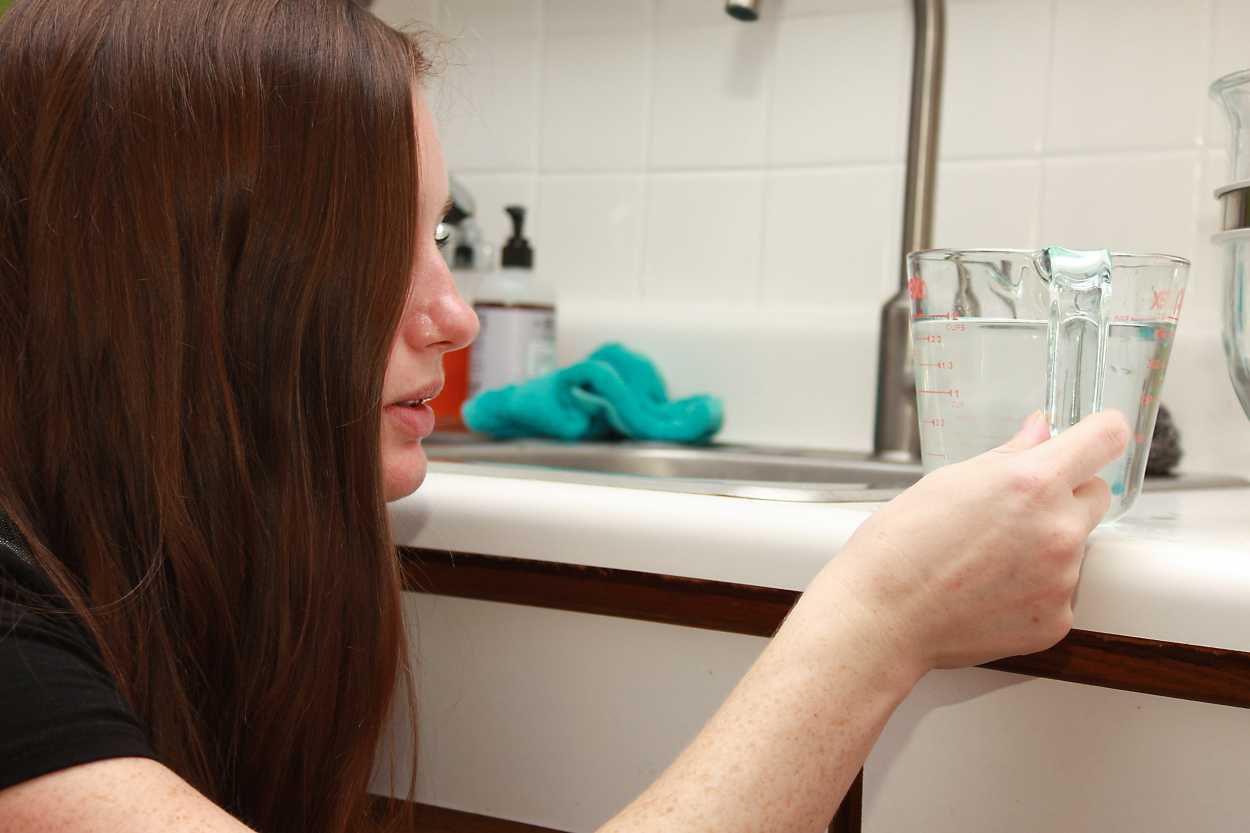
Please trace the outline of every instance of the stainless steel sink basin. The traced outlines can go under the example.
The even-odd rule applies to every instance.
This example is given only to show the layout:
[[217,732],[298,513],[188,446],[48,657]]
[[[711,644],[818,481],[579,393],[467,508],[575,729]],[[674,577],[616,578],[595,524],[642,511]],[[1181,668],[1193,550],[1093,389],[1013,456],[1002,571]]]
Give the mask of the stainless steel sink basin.
[[584,443],[570,444],[523,441],[510,443],[434,447],[428,450],[431,459],[459,462],[488,462],[498,464],[549,467],[648,477],[770,481],[792,483],[868,483],[898,487],[909,485],[921,475],[919,465],[903,466],[866,460],[862,455],[828,453],[817,455],[807,452],[785,452],[729,446],[717,446],[696,448],[648,443],[626,444],[604,443]]
[[920,465],[898,465],[869,460],[862,454],[781,450],[733,446],[688,447],[653,443],[564,443],[527,440],[511,442],[427,443],[427,454],[438,470],[649,489],[791,501],[868,501],[888,499],[921,477]]
[[[495,442],[471,435],[437,433],[424,442],[433,470],[499,477],[518,477],[549,481],[761,499],[806,502],[867,502],[888,500],[921,477],[922,471],[919,463],[888,463],[869,459],[865,453],[728,445],[693,447],[654,443],[567,443],[537,440]],[[1211,475],[1184,475],[1173,478],[1146,479],[1146,491],[1248,485],[1243,478]]]

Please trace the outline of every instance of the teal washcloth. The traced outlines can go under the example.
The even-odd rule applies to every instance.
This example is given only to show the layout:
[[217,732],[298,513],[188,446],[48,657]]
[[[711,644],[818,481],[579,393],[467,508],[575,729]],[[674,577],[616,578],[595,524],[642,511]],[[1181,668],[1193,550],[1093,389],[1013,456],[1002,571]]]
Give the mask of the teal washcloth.
[[651,360],[614,342],[601,347],[583,361],[529,381],[483,392],[463,404],[462,415],[470,430],[500,438],[543,436],[567,440],[596,439],[621,436],[635,439],[688,443],[706,443],[722,426],[723,408],[719,399],[705,394],[669,402],[663,380]]

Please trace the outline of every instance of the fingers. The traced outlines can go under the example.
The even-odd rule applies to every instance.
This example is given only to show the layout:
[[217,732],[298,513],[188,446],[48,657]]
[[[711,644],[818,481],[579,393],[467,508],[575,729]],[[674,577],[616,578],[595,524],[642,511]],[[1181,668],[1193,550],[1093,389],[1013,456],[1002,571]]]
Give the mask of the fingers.
[[1032,449],[1030,453],[1046,459],[1049,465],[1054,467],[1067,486],[1074,488],[1089,481],[1105,466],[1123,453],[1128,441],[1130,429],[1123,415],[1116,411],[1109,410],[1090,415],[1041,446]]
[[1048,423],[1042,411],[1034,411],[1024,422],[1018,433],[996,450],[1003,452],[1019,452],[1035,447],[1050,438]]
[[1100,522],[1110,507],[1111,497],[1110,489],[1106,482],[1097,476],[1075,488],[1073,495],[1085,509],[1088,517],[1088,527],[1091,531]]

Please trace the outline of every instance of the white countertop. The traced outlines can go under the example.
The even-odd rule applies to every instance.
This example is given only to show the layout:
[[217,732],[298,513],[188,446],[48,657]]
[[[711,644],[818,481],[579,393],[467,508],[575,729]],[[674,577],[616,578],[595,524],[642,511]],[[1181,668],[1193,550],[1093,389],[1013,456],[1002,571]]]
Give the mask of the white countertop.
[[[419,492],[390,506],[394,535],[398,544],[801,590],[878,504],[827,504],[780,502],[460,474],[442,471],[436,462]],[[1250,652],[1250,487],[1142,494],[1127,518],[1093,533],[1074,610],[1076,628]]]

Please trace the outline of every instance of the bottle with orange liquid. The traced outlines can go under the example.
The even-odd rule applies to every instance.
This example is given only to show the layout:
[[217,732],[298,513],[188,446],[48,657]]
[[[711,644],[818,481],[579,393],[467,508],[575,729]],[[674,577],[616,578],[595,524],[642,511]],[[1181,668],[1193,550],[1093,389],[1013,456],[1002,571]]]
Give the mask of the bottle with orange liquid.
[[[472,304],[481,275],[480,270],[490,268],[494,249],[483,241],[481,231],[474,216],[475,204],[472,195],[455,176],[450,176],[451,208],[444,221],[449,228],[449,264],[459,292],[466,303]],[[465,348],[443,355],[444,384],[442,393],[429,403],[435,414],[437,431],[465,431],[460,407],[468,397],[470,349]]]
[[444,354],[443,361],[444,385],[441,394],[429,403],[434,412],[436,431],[465,430],[460,411],[468,393],[469,349],[465,348]]

